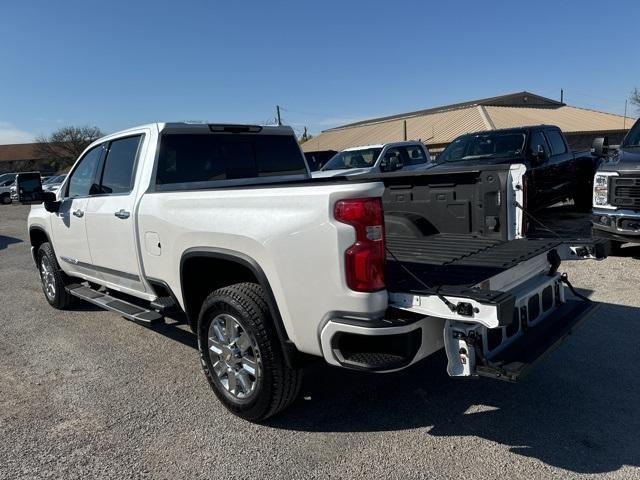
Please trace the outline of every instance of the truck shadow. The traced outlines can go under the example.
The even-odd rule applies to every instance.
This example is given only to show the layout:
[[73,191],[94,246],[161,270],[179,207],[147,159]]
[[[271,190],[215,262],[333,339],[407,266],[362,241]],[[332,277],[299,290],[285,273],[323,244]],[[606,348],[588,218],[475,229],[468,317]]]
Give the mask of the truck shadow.
[[6,236],[2,235],[0,235],[0,250],[2,250],[6,249],[9,245],[17,243],[21,243],[23,240],[13,237]]
[[619,252],[611,256],[626,258],[640,259],[640,245],[630,244],[625,244]]
[[637,343],[634,339],[640,319],[640,308],[608,304],[603,304],[597,316],[590,319],[556,351],[519,384],[512,384],[486,379],[464,381],[451,379],[445,374],[446,360],[444,354],[437,354],[402,372],[386,375],[362,374],[320,365],[314,366],[306,375],[300,398],[288,411],[266,423],[273,428],[321,432],[373,432],[424,429],[424,437],[466,436],[480,438],[504,445],[512,453],[537,459],[550,465],[579,473],[602,473],[616,470],[625,465],[640,466],[640,445],[637,435],[640,424],[638,401],[640,394],[640,368]]

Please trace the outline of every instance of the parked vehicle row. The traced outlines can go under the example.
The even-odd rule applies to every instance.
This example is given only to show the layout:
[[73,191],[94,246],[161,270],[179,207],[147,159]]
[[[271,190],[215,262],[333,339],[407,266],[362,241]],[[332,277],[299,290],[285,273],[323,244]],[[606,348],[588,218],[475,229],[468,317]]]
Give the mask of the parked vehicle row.
[[91,144],[80,157],[56,193],[44,190],[38,173],[17,175],[19,201],[33,204],[28,220],[29,238],[46,300],[55,308],[66,309],[79,298],[143,324],[154,324],[173,312],[183,313],[197,337],[203,371],[217,397],[231,412],[250,420],[262,420],[286,408],[296,398],[304,365],[317,358],[331,365],[363,371],[397,372],[442,349],[447,353],[449,375],[458,378],[482,376],[515,381],[594,309],[594,304],[565,296],[566,278],[558,273],[562,259],[601,259],[606,253],[603,242],[512,238],[516,222],[512,203],[524,201],[522,185],[526,170],[521,164],[450,165],[446,168],[313,178],[291,128],[242,125],[158,123],[114,133]]
[[362,146],[345,149],[335,155],[318,171],[313,173],[313,178],[323,178],[344,175],[361,175],[375,173],[393,172],[401,169],[405,171],[420,171],[425,170],[432,166],[429,151],[423,143],[418,141],[405,141],[382,144]]
[[[6,173],[0,175],[0,204],[6,205],[18,200],[18,197],[16,189],[15,180],[17,173]],[[42,187],[44,191],[56,191],[62,183],[66,175],[57,175],[55,176],[41,176]]]

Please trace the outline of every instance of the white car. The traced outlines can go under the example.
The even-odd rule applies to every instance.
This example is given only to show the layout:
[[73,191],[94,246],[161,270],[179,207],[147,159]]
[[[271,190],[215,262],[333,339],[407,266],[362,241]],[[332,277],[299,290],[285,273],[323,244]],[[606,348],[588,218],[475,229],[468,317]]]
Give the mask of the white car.
[[8,205],[12,203],[11,188],[15,181],[16,173],[8,173],[0,175],[0,204]]
[[454,377],[487,376],[515,381],[533,362],[571,332],[572,328],[592,310],[594,304],[565,297],[566,278],[558,272],[561,258],[594,258],[602,256],[598,244],[580,242],[577,246],[557,239],[510,239],[516,221],[514,202],[522,202],[522,166],[500,165],[405,175],[389,175],[373,180],[353,178],[312,178],[293,131],[287,127],[177,123],[155,123],[115,133],[92,143],[75,163],[56,196],[42,192],[38,173],[17,175],[19,200],[34,204],[28,218],[29,238],[46,300],[54,308],[67,309],[79,298],[142,324],[159,322],[174,309],[184,314],[197,337],[203,372],[219,400],[233,413],[254,422],[276,414],[297,398],[303,367],[313,360],[360,371],[396,372],[444,348],[448,358],[447,372]]
[[383,173],[401,170],[406,171],[424,171],[432,166],[430,155],[428,150],[423,143],[416,141],[402,141],[389,143],[354,147],[343,150],[335,155],[318,171],[311,174],[315,178],[322,178],[347,175],[360,175],[372,173]]

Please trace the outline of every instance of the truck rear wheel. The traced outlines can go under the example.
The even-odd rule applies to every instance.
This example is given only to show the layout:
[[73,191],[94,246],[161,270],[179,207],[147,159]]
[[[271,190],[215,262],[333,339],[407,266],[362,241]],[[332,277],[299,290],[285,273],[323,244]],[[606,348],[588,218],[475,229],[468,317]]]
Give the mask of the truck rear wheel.
[[295,399],[299,391],[302,374],[301,370],[291,369],[286,362],[271,317],[263,289],[255,283],[240,283],[216,290],[207,297],[200,312],[198,326],[198,343],[204,372],[218,399],[233,413],[249,421],[264,420],[289,406]]
[[37,255],[38,263],[42,286],[45,297],[50,305],[58,309],[67,309],[74,303],[75,298],[64,289],[70,282],[68,278],[60,268],[50,243],[46,242],[39,247]]

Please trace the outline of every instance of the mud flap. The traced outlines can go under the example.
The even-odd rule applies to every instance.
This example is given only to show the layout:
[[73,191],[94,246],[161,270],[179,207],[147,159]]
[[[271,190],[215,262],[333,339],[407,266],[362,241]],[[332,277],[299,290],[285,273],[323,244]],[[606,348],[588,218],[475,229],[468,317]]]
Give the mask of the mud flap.
[[514,382],[521,378],[538,362],[544,358],[556,348],[586,319],[593,315],[598,308],[598,304],[579,300],[567,300],[539,324],[525,329],[524,333],[493,355],[484,355],[482,337],[483,326],[451,321],[445,322],[445,347],[448,359],[447,373],[453,377],[482,376]]

